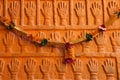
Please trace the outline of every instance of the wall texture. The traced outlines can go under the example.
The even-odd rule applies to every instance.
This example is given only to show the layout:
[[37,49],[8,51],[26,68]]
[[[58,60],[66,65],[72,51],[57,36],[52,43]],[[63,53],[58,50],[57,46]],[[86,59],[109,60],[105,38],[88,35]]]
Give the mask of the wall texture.
[[[0,80],[43,80],[41,79],[50,80],[56,79],[69,80],[120,80],[120,24],[120,20],[118,19],[111,25],[107,26],[107,31],[103,34],[98,35],[97,37],[90,42],[85,42],[74,45],[76,56],[76,62],[73,64],[64,64],[63,62],[65,51],[64,53],[64,48],[51,46],[52,47],[39,47],[32,44],[26,41],[22,40],[17,36],[3,28],[0,24]],[[91,33],[97,29],[99,25],[104,24],[112,15],[115,9],[119,7],[120,0],[0,0],[0,15],[5,17],[13,21],[14,23],[27,32],[32,34],[36,37],[41,39],[42,38],[47,38],[49,41],[60,42],[75,40],[82,37],[87,33]]]

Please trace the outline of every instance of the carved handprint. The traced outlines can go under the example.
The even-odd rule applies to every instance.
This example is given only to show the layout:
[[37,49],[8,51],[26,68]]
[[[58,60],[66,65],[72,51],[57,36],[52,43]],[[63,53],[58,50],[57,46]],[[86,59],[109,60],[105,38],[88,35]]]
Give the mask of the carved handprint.
[[108,2],[108,7],[107,8],[108,14],[111,18],[112,14],[113,16],[114,14],[118,9],[118,5],[117,2],[113,1],[109,1],[111,2]]
[[30,58],[31,59],[28,59],[25,65],[25,70],[28,76],[28,78],[33,79],[34,79],[34,76],[36,68],[36,61],[34,59]]
[[7,33],[3,39],[4,45],[5,43],[6,51],[9,52],[10,52],[10,48],[12,44],[14,39],[14,35],[10,32],[8,33]]
[[51,32],[50,39],[49,40],[53,42],[60,42],[61,40],[60,41],[61,36],[60,38],[60,33],[56,32],[52,33]]
[[111,36],[110,37],[111,41],[113,46],[120,46],[120,32],[113,32]]
[[93,2],[95,3],[92,3],[91,8],[90,8],[94,17],[94,23],[96,24],[100,24],[101,23],[100,20],[102,15],[101,10],[102,10],[102,6],[97,2]]
[[26,14],[28,16],[28,20],[30,25],[33,25],[33,21],[35,16],[35,4],[31,1],[29,2],[27,2],[27,4],[25,8]]
[[114,63],[110,60],[108,59],[104,61],[103,67],[106,74],[107,75],[108,74],[109,75],[110,74],[114,74]]
[[17,79],[17,75],[19,68],[19,66],[20,62],[16,59],[14,57],[8,65],[8,68],[11,74],[11,79],[16,80]]
[[46,34],[43,32],[37,32],[35,36],[36,37],[36,41],[40,41],[41,39],[46,38]]
[[42,12],[44,16],[45,19],[44,22],[45,25],[51,25],[50,21],[52,17],[52,4],[49,2],[45,2],[43,5]]
[[66,68],[66,64],[62,64],[64,63],[63,59],[57,59],[56,66],[59,73],[65,73],[66,71],[67,66]]
[[82,71],[82,63],[80,59],[76,59],[76,60],[72,65],[73,69],[75,73],[81,73]]
[[88,64],[88,66],[90,73],[91,77],[90,75],[90,80],[99,80],[97,79],[98,67],[98,62],[96,60],[92,59],[91,59]]
[[84,25],[85,23],[84,18],[86,14],[85,13],[85,4],[82,2],[77,2],[76,5],[75,10],[78,17],[78,24],[80,25]]
[[63,38],[65,42],[69,42],[76,39],[76,36],[74,32],[72,31],[67,31],[64,37]]
[[11,46],[11,45],[13,42],[14,35],[10,32],[8,32],[5,36],[3,40],[6,47],[7,46]]
[[16,25],[17,21],[16,22],[17,19],[19,14],[19,10],[20,6],[18,2],[16,1],[14,1],[10,3],[9,12],[12,20]]
[[98,73],[98,64],[96,60],[92,59],[91,59],[88,64],[88,66],[90,73]]
[[103,33],[100,33],[100,34],[96,36],[95,41],[98,47],[98,51],[100,52],[104,52],[105,50],[106,37],[107,36]]
[[[83,42],[82,41],[83,51],[84,52],[89,52],[90,42],[85,42],[87,41]],[[86,36],[86,34],[90,33],[86,31],[84,31],[80,33],[78,37],[78,38],[82,38]]]
[[48,59],[42,59],[42,63],[41,63],[40,67],[43,73],[49,73],[52,65],[52,62]]
[[120,42],[120,32],[116,31],[118,32],[113,32],[111,36],[110,37],[111,42],[114,50],[115,52],[119,52]]
[[1,78],[4,68],[4,61],[2,60],[0,60],[0,76]]
[[58,12],[61,19],[61,25],[66,25],[67,23],[66,18],[67,20],[68,11],[68,7],[66,3],[64,2],[60,2],[58,5]]

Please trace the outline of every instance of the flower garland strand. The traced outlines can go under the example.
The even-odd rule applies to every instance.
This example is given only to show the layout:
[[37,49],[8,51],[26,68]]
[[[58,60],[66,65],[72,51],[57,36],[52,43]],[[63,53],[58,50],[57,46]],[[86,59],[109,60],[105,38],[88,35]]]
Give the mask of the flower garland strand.
[[45,39],[40,39],[38,42],[35,37],[34,38],[32,34],[29,34],[15,25],[14,23],[9,20],[8,20],[5,18],[0,16],[0,21],[4,26],[7,30],[11,31],[16,34],[23,39],[28,41],[36,45],[42,47],[42,46],[51,45],[49,46],[54,45],[59,45],[65,47],[65,63],[73,63],[75,60],[75,52],[73,46],[75,44],[80,43],[84,41],[90,41],[100,33],[106,31],[106,26],[108,26],[112,24],[114,24],[112,23],[120,17],[120,11],[118,11],[112,16],[111,16],[109,20],[104,24],[99,26],[97,30],[93,33],[86,34],[86,36],[84,36],[81,38],[77,40],[69,41],[71,42],[62,43],[48,42],[48,40],[44,38]]

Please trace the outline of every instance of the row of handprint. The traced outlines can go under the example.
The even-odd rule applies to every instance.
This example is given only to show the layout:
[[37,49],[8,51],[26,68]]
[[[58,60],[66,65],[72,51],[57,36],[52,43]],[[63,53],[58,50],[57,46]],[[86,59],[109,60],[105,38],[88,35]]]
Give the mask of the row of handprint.
[[[70,25],[98,25],[102,24],[107,21],[112,14],[113,16],[113,12],[118,8],[118,4],[117,0],[109,0],[111,1],[103,0],[105,1],[101,0],[94,1],[86,0],[80,0],[76,1],[72,0],[60,1],[55,0],[51,1],[39,1],[41,0],[33,1],[23,1],[25,0],[17,1],[8,1],[8,5],[6,0],[6,6],[3,7],[4,11],[5,11],[3,15],[7,16],[5,17],[10,17],[13,22],[19,25],[31,25],[32,28],[35,25],[43,25],[50,26],[57,25],[55,26],[63,25],[61,26]],[[0,5],[2,5],[2,1],[1,3]],[[1,10],[3,9],[0,9]]]
[[[27,77],[27,79],[32,80],[36,79],[37,76],[37,79],[41,79],[40,75],[44,75],[43,76],[42,78],[45,79],[49,80],[52,79],[56,79],[55,76],[57,75],[53,75],[52,77],[53,71],[54,73],[56,69],[56,74],[58,74],[59,79],[65,80],[71,78],[76,80],[80,80],[85,78],[85,80],[95,80],[99,79],[110,80],[118,80],[117,77],[118,76],[116,70],[116,64],[114,60],[115,59],[104,59],[100,62],[97,61],[97,59],[88,59],[86,63],[85,61],[78,58],[77,58],[75,63],[67,65],[65,64],[64,63],[62,58],[57,58],[54,61],[48,58],[43,58],[39,60],[38,59],[36,60],[32,58],[26,59],[28,60],[23,61],[17,58],[13,58],[8,62],[7,63],[7,67],[9,71],[10,75],[5,75],[7,77],[3,77],[3,75],[1,75],[0,74],[0,79],[5,78],[8,79],[9,77],[10,76],[10,78],[15,80]],[[0,73],[3,74],[5,73],[6,61],[4,59],[0,59]],[[69,75],[69,78],[67,78],[66,74],[70,74]],[[23,76],[24,72],[27,75],[25,76]],[[21,71],[22,74],[19,74],[19,71]],[[23,66],[24,66],[24,68],[19,68]],[[38,78],[37,74],[38,75],[39,74],[39,78]],[[70,76],[74,75],[72,76],[74,77],[70,77]],[[69,68],[70,66],[71,68],[71,69]],[[87,77],[82,77],[85,76]],[[72,75],[71,73],[72,71]],[[25,78],[24,80],[26,80]],[[21,70],[22,69],[22,72]],[[37,70],[38,69],[40,70]],[[23,77],[20,77],[21,76]]]
[[[92,41],[79,43],[73,46],[76,50],[76,51],[81,52],[92,52],[92,50],[94,46],[94,50],[93,52],[110,52],[114,51],[115,52],[119,52],[120,50],[120,33],[119,31],[109,32],[109,31],[102,34],[103,33],[101,33],[95,37]],[[61,54],[63,50],[64,52],[64,48],[54,45],[50,47],[50,46],[41,47],[33,45],[33,44],[25,40],[20,38],[18,40],[18,36],[15,36],[13,33],[9,32],[3,35],[0,36],[3,36],[1,40],[0,39],[1,45],[1,47],[3,43],[3,47],[0,48],[6,47],[5,48],[7,53],[8,52],[12,52],[10,51],[14,52],[14,48],[17,49],[17,46],[19,48],[17,52],[24,52],[22,53],[26,52],[30,53],[31,52],[38,53],[53,52],[57,53],[60,52]],[[79,32],[81,31],[71,31],[59,32],[61,31],[57,32],[53,32],[53,31],[48,34],[48,31],[41,31],[39,32],[35,32],[31,33],[35,36],[35,38],[39,40],[40,39],[45,38],[49,40],[47,41],[53,42],[60,43],[58,42],[63,43],[71,41],[77,40],[81,38],[87,34],[87,33],[91,33],[92,32],[85,31]],[[110,47],[107,47],[108,46]]]

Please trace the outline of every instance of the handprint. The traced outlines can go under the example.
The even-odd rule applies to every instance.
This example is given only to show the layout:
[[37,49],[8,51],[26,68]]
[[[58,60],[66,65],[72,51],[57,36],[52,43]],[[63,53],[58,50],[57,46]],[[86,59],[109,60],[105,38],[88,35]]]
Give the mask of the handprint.
[[114,13],[118,10],[118,6],[117,2],[113,1],[110,1],[108,4],[107,10],[108,12],[109,17],[112,17],[110,16],[114,15]]
[[103,68],[106,74],[107,78],[107,80],[114,80],[114,63],[110,60],[108,59],[104,61]]
[[44,24],[50,26],[52,24],[50,23],[52,16],[52,4],[49,2],[45,2],[43,5],[42,12],[44,16]]
[[76,39],[76,36],[74,32],[72,31],[67,31],[64,37],[63,38],[65,42],[69,42]]
[[101,33],[95,37],[95,41],[98,47],[98,51],[100,52],[104,52],[105,50],[106,37],[107,36],[103,33]]
[[91,79],[89,80],[99,80],[97,78],[98,68],[98,64],[96,60],[92,59],[91,59],[88,64],[89,72],[90,70]]
[[27,52],[28,49],[27,48],[29,42],[21,38],[20,37],[18,41],[19,43],[19,44],[21,47],[21,51],[23,52]]
[[35,4],[31,1],[29,2],[27,2],[27,4],[25,8],[26,14],[28,17],[28,21],[30,25],[33,25],[33,21],[35,16]]
[[120,32],[113,32],[111,36],[110,37],[111,42],[114,50],[115,52],[119,52],[120,42]]
[[76,59],[76,60],[72,65],[73,69],[75,73],[81,73],[82,71],[82,63],[80,59]]
[[46,34],[43,32],[37,32],[35,36],[36,37],[36,41],[39,41],[46,38]]
[[84,19],[86,14],[85,11],[85,4],[82,2],[77,2],[76,4],[75,11],[78,17],[78,24],[80,25],[84,25],[85,24],[85,20]]
[[101,14],[102,7],[98,2],[94,2],[93,4],[92,2],[91,8],[90,8],[94,17],[94,23],[97,24],[101,24],[101,20],[102,12]]
[[8,64],[8,68],[11,74],[11,79],[16,80],[17,78],[17,74],[19,69],[19,65],[20,63],[17,59],[13,58],[15,59],[12,59],[10,63]]
[[19,15],[19,11],[20,7],[19,3],[16,1],[14,1],[10,3],[9,12],[12,20],[16,25],[17,23],[17,19]]
[[52,32],[49,40],[52,42],[60,42],[61,40],[60,41],[61,36],[60,38],[60,33],[56,32],[53,33]]
[[55,64],[60,75],[60,79],[65,80],[65,76],[66,68],[67,68],[66,64],[62,64],[64,63],[63,60],[64,59],[57,59],[57,63]]
[[34,76],[36,68],[36,61],[34,59],[30,58],[31,59],[28,59],[25,65],[25,70],[27,74],[29,79],[32,80],[34,80]]
[[[89,40],[88,42],[84,41],[86,42],[82,42],[83,50],[83,52],[89,52],[90,44]],[[81,38],[85,37],[86,39],[86,34],[90,33],[86,31],[84,31],[80,33],[78,37]]]
[[64,63],[64,60],[62,59],[57,59],[57,61],[56,66],[59,73],[65,73],[66,71],[66,67],[67,69],[66,64],[62,64]]
[[14,35],[10,32],[8,32],[3,39],[3,41],[5,45],[7,53],[8,52],[10,52],[10,48],[12,44],[14,39]]
[[58,5],[58,12],[61,19],[61,25],[66,25],[67,23],[66,18],[67,20],[68,10],[67,12],[68,8],[68,7],[66,3],[64,2],[60,2]]
[[43,71],[44,77],[45,78],[49,79],[49,73],[51,69],[52,65],[52,62],[48,59],[42,59],[42,62],[40,66],[42,73]]
[[[47,38],[46,37],[46,34],[43,32],[37,32],[35,36],[36,39],[35,40],[39,42],[43,39]],[[45,52],[45,48],[47,47],[42,47],[36,46],[36,48],[38,53]]]

